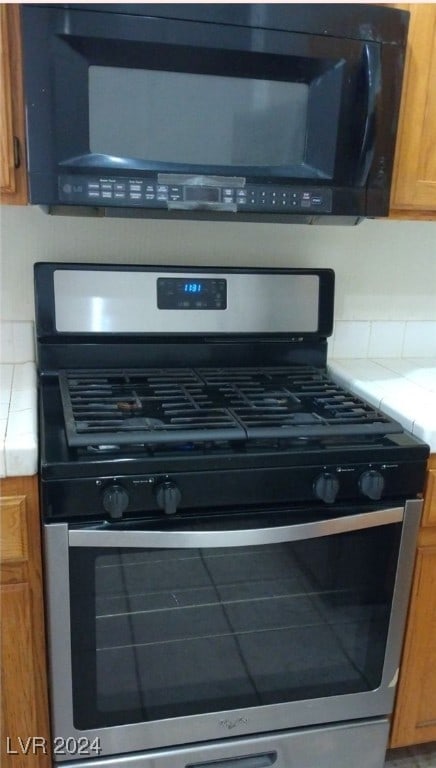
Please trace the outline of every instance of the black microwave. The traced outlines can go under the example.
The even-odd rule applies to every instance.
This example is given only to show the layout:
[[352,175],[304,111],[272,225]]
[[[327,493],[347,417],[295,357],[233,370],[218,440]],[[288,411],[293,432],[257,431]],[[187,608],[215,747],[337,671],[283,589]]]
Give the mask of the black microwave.
[[328,223],[356,223],[364,217],[387,216],[409,15],[394,8],[359,4],[115,4],[27,4],[22,6],[22,21],[29,185],[30,202],[44,206],[49,212],[248,221]]

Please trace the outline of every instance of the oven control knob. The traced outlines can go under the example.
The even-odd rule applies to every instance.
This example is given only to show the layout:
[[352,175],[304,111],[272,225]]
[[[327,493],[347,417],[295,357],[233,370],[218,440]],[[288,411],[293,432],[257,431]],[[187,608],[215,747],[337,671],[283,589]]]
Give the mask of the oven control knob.
[[328,472],[324,472],[315,479],[314,486],[314,493],[317,498],[328,504],[334,503],[339,489],[339,481],[336,475]]
[[113,484],[106,487],[103,492],[102,497],[102,504],[105,511],[109,514],[111,518],[121,518],[128,506],[129,502],[129,495],[123,486],[117,484]]
[[175,483],[171,481],[165,481],[157,486],[155,492],[156,501],[160,509],[164,510],[165,514],[170,515],[175,514],[178,506],[181,500],[181,492]]
[[359,479],[359,488],[362,494],[372,500],[380,500],[384,489],[385,481],[381,473],[376,470],[369,470],[364,472]]

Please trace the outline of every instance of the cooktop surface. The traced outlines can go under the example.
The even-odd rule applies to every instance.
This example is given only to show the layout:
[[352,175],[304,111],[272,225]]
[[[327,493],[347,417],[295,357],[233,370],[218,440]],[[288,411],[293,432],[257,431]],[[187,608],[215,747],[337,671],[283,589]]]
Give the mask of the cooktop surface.
[[317,438],[372,435],[382,435],[403,431],[399,425],[335,383],[325,371],[309,366],[300,365],[286,367],[173,369],[87,370],[60,371],[59,378],[68,446],[116,446],[142,443],[146,445],[173,445],[185,440],[197,442],[246,441],[286,438]]

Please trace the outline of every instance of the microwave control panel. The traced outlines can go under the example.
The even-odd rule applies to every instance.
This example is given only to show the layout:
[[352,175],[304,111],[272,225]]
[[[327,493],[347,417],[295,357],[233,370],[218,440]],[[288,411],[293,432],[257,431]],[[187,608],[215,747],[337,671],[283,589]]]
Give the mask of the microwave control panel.
[[163,184],[145,179],[62,175],[59,178],[59,202],[68,204],[125,207],[190,210],[201,209],[239,211],[246,210],[252,212],[318,213],[323,214],[332,212],[332,190],[327,188],[314,188],[279,185],[249,184],[243,187],[184,184]]

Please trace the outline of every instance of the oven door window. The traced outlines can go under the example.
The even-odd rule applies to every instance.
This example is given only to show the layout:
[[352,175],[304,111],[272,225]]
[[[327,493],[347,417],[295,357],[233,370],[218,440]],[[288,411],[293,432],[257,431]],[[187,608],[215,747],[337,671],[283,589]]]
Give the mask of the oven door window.
[[98,549],[74,547],[70,549],[71,610],[74,723],[80,729],[147,721],[367,691],[377,688],[382,677],[401,529],[401,524],[391,524],[372,529],[291,543],[218,549]]

